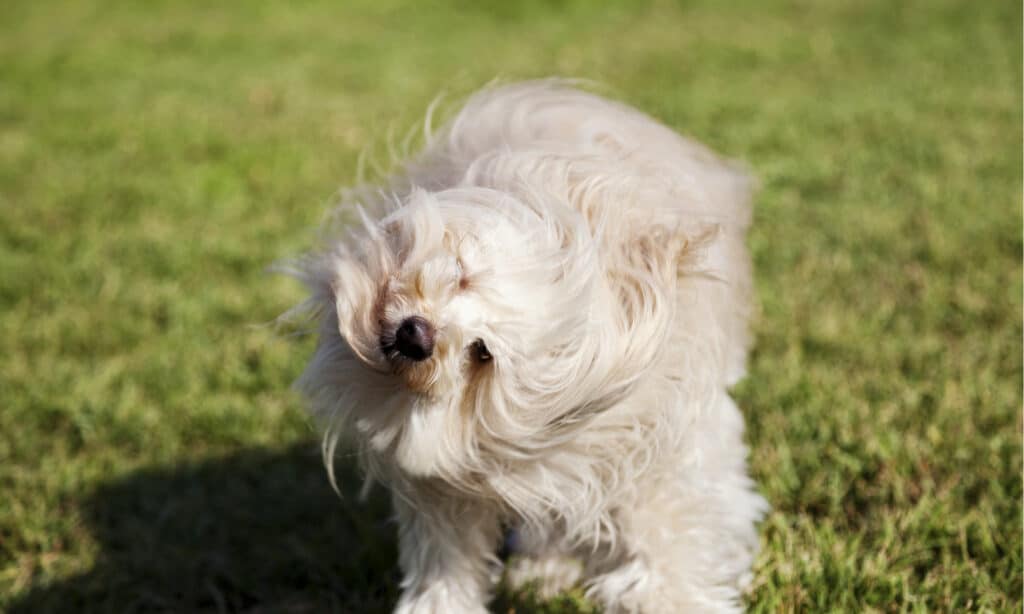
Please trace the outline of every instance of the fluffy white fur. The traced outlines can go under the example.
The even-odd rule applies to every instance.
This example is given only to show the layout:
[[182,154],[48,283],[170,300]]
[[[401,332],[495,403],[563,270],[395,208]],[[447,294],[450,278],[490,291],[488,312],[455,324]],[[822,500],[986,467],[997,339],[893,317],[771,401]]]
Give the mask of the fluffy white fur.
[[[339,440],[352,445],[369,477],[390,487],[400,531],[401,597],[397,613],[483,612],[500,562],[494,557],[505,527],[515,527],[520,556],[508,574],[513,582],[535,580],[549,593],[577,581],[609,612],[735,611],[758,544],[755,523],[767,508],[746,474],[742,416],[725,390],[744,374],[751,270],[742,239],[750,219],[748,178],[734,166],[637,111],[559,82],[544,81],[489,88],[475,95],[444,128],[428,136],[426,148],[379,186],[349,191],[343,206],[357,205],[362,223],[302,261],[296,270],[313,292],[309,304],[322,319],[319,347],[298,384],[325,430],[324,446],[329,470]],[[381,347],[403,319],[415,315],[437,328],[434,352],[427,360],[415,363]],[[480,361],[472,346],[480,338],[494,358]]]

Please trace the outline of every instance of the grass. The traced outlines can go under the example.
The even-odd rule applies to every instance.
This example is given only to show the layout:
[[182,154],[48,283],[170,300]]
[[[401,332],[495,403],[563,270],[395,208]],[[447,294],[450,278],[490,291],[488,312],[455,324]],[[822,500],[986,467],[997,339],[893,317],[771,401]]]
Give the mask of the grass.
[[[752,166],[762,182],[751,239],[761,308],[750,376],[736,391],[748,421],[753,473],[775,510],[762,526],[763,549],[748,602],[751,611],[1020,611],[1022,590],[1021,6],[1012,2],[809,2],[392,2],[149,2],[6,2],[0,38],[0,611],[82,611],[383,612],[395,597],[394,541],[380,492],[365,507],[353,504],[354,475],[342,476],[348,500],[336,501],[319,466],[313,430],[288,387],[310,352],[312,340],[289,338],[264,325],[301,298],[295,283],[265,274],[265,266],[307,247],[336,187],[352,180],[360,151],[385,142],[389,128],[409,126],[438,92],[464,93],[492,79],[564,74],[596,79],[612,93]],[[577,594],[547,605],[503,593],[498,611],[587,611]]]

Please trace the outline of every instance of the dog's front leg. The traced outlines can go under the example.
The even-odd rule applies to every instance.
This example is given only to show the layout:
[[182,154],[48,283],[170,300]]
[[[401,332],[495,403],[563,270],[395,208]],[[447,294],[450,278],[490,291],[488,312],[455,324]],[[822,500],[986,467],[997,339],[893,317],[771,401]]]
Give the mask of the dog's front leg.
[[500,564],[494,555],[501,533],[496,514],[486,506],[435,494],[405,493],[394,495],[394,505],[399,526],[400,566],[403,572],[402,593],[395,614],[485,613],[490,591],[492,574]]

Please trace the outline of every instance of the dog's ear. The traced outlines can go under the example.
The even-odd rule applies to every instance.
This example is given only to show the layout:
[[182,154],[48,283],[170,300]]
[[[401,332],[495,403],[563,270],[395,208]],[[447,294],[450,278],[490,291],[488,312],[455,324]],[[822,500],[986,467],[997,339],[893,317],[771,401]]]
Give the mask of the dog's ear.
[[656,316],[671,318],[674,302],[673,295],[680,278],[687,275],[707,275],[700,268],[707,247],[719,233],[719,226],[712,224],[704,224],[687,228],[674,225],[652,224],[629,233],[627,238],[612,248],[613,253],[608,266],[609,284],[620,300],[624,322],[631,325],[640,324],[639,318]]
[[628,299],[637,291],[652,292],[659,290],[672,291],[681,276],[700,273],[699,267],[707,248],[719,233],[720,227],[715,224],[702,224],[691,227],[675,225],[651,224],[632,233],[630,237],[613,249],[616,253],[609,268],[609,275],[612,286],[624,299],[624,309],[631,309]]
[[718,226],[705,224],[688,228],[658,224],[652,224],[643,228],[631,229],[624,240],[612,248],[607,267],[608,283],[614,301],[611,326],[616,347],[607,347],[615,364],[606,379],[609,391],[600,393],[605,398],[603,405],[625,396],[640,377],[647,372],[665,349],[675,322],[678,283],[688,275],[708,276],[700,267],[707,247],[719,233]]
[[[312,319],[320,321],[322,338],[332,338],[340,336],[343,342],[339,347],[347,347],[367,365],[378,370],[382,368],[382,358],[378,356],[380,307],[379,295],[384,290],[377,280],[386,277],[381,273],[388,265],[386,252],[374,248],[375,244],[364,239],[361,245],[352,246],[340,241],[325,250],[312,253],[300,259],[278,266],[277,270],[298,279],[307,287],[310,296],[305,301],[282,316],[284,320]],[[353,254],[358,250],[359,256]]]
[[559,411],[545,427],[546,436],[556,441],[560,436],[569,437],[591,417],[613,406],[628,396],[643,376],[666,350],[675,321],[678,285],[687,275],[703,275],[701,264],[705,250],[719,232],[717,225],[703,225],[686,228],[661,224],[651,224],[641,227],[618,227],[618,241],[605,242],[605,250],[601,258],[605,271],[608,304],[594,311],[603,315],[590,320],[589,342],[576,345],[571,349],[576,355],[568,363],[587,363],[591,368],[579,372],[572,389],[588,391],[569,411]]

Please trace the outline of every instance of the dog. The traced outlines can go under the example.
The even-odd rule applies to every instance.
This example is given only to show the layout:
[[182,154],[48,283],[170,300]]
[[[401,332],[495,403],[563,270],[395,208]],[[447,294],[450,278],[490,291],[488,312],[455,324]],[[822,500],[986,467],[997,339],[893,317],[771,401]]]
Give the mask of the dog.
[[532,584],[544,597],[577,584],[607,612],[737,612],[758,546],[756,525],[768,508],[747,474],[742,415],[726,390],[743,377],[750,338],[751,262],[744,246],[753,182],[741,168],[634,109],[578,88],[574,83],[547,80],[488,87],[474,95],[440,130],[428,133],[424,148],[377,185],[354,188],[343,197],[342,210],[360,212],[345,234],[332,234],[292,269],[311,291],[305,306],[319,319],[319,343],[298,383],[324,433],[323,450],[330,477],[339,444],[353,449],[369,481],[390,489],[399,536],[401,592],[396,613],[483,613],[503,564],[496,554],[510,527],[515,554],[504,574],[512,585]]

